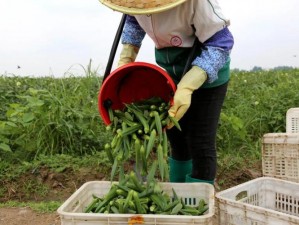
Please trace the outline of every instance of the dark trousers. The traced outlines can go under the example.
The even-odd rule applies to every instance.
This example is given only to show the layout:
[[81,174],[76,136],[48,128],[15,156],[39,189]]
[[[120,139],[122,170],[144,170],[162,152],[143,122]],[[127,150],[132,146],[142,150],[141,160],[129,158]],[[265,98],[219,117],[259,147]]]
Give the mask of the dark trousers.
[[183,131],[180,131],[174,127],[167,131],[169,142],[170,140],[171,152],[171,157],[176,160],[180,161],[184,161],[192,159],[193,166],[191,175],[193,178],[205,180],[214,180],[216,175],[217,160],[216,149],[216,135],[221,109],[226,95],[228,83],[212,88],[201,88],[195,91],[192,95],[192,99],[190,107],[179,123]]

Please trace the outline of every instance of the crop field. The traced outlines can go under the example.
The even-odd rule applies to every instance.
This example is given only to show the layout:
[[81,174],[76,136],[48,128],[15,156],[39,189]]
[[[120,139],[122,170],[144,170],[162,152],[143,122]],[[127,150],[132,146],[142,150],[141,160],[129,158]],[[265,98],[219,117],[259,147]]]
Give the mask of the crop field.
[[[111,164],[104,150],[105,144],[111,142],[112,138],[111,133],[107,130],[99,114],[97,104],[98,92],[101,86],[102,77],[95,72],[89,72],[84,77],[70,76],[62,78],[42,77],[37,78],[0,75],[0,207],[28,207],[39,212],[53,212],[79,187],[85,182],[93,180],[110,180]],[[286,132],[286,113],[289,108],[299,107],[299,69],[287,69],[285,70],[264,70],[255,72],[241,71],[232,71],[228,92],[221,115],[217,137],[218,164],[216,186],[216,192],[255,178],[261,176],[261,138],[265,133]]]

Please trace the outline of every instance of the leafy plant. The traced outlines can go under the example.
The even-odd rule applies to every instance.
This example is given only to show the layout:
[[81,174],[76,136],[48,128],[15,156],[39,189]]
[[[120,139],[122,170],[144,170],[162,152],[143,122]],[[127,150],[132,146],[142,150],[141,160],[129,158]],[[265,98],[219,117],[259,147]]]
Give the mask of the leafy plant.
[[285,115],[288,109],[299,106],[299,92],[297,91],[299,87],[299,69],[260,71],[254,72],[238,71],[232,73],[227,95],[222,112],[221,116],[217,142],[219,151],[223,151],[230,155],[240,151],[246,156],[259,157],[260,147],[260,140],[265,133],[278,132],[285,132]]
[[[10,91],[6,99],[6,95],[2,96],[4,105],[5,111],[1,110],[0,131],[0,153],[5,154],[11,158],[31,159],[40,154],[50,154],[62,153],[83,155],[103,149],[103,143],[106,141],[105,130],[97,110],[97,94],[101,79],[94,76],[76,78],[74,77],[60,79],[48,78],[25,78],[20,82],[20,86],[25,83],[32,83],[32,85],[26,85],[26,89],[21,88],[20,94],[15,88],[16,93],[13,98]],[[10,88],[13,78],[2,78]]]

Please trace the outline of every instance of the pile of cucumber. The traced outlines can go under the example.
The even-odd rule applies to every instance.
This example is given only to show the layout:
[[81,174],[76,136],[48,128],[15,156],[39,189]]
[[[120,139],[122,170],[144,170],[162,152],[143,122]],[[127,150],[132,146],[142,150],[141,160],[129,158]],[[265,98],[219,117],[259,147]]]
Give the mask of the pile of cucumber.
[[[208,210],[208,206],[204,200],[200,200],[196,207],[186,205],[183,199],[178,197],[174,189],[171,196],[162,190],[156,178],[158,172],[160,181],[169,180],[169,174],[167,161],[168,155],[168,142],[166,132],[166,126],[171,122],[177,129],[181,130],[178,122],[168,114],[170,103],[166,102],[160,98],[153,98],[125,105],[124,109],[120,110],[108,109],[111,124],[105,128],[113,133],[113,140],[105,145],[105,151],[112,165],[111,178],[112,185],[108,193],[104,196],[93,196],[93,200],[85,209],[85,213],[119,213],[142,214],[190,215],[201,215]],[[135,170],[125,174],[124,169],[124,163],[133,158],[135,162]],[[117,172],[119,176],[118,182],[112,182]]]
[[[149,177],[152,180],[145,183],[140,182],[133,170],[129,175],[125,175],[124,179],[117,183],[113,182],[108,193],[102,197],[93,195],[93,200],[87,207],[85,211],[87,213],[104,213],[108,214],[112,213],[131,214],[149,214],[172,215],[187,215],[196,216],[203,215],[208,210],[208,206],[204,200],[200,199],[197,206],[190,206],[186,205],[183,198],[178,197],[174,189],[172,189],[172,196],[162,190],[159,183]],[[155,169],[155,165],[153,164],[151,171],[152,173]]]
[[112,181],[116,173],[120,170],[124,163],[133,157],[135,158],[136,169],[139,174],[146,176],[148,172],[148,164],[151,160],[150,156],[153,151],[157,154],[158,166],[161,181],[167,180],[169,172],[168,171],[167,159],[168,155],[168,142],[166,132],[166,126],[171,122],[179,129],[181,129],[179,125],[175,119],[169,116],[168,111],[170,104],[165,102],[159,98],[153,98],[129,104],[126,104],[124,110],[114,110],[111,108],[108,109],[111,124],[105,127],[113,133],[113,140],[105,145],[105,149],[112,166],[111,179]]

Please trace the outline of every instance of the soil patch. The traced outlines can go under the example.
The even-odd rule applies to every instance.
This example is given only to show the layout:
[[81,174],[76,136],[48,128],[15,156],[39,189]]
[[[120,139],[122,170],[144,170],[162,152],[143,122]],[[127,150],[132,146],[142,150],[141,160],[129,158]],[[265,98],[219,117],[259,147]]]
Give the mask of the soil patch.
[[0,208],[0,224],[3,225],[60,225],[60,219],[58,214],[54,213],[38,213],[26,207],[27,208]]

